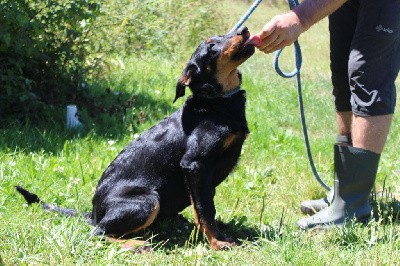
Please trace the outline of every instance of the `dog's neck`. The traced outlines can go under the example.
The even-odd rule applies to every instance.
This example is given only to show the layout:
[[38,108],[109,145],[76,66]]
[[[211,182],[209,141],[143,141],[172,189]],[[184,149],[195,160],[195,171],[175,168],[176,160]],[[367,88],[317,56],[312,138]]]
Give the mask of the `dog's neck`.
[[212,97],[207,98],[205,97],[197,96],[197,97],[193,95],[187,98],[183,107],[183,112],[192,111],[200,115],[215,113],[220,117],[225,117],[229,123],[229,124],[235,132],[243,130],[247,133],[249,133],[245,112],[245,105],[246,99],[244,90],[240,90],[240,87],[236,87],[238,88],[231,92],[231,95]]
[[216,79],[214,81],[209,83],[199,84],[197,85],[202,88],[198,90],[199,92],[192,94],[198,97],[207,99],[224,98],[228,98],[240,91],[241,79],[241,73],[236,69],[223,73],[219,72],[214,78]]
[[229,94],[232,91],[239,87],[240,87],[241,81],[240,72],[236,69],[233,70],[229,72],[223,73],[218,74],[217,79],[220,84],[221,84],[223,93],[225,94]]
[[192,96],[197,97],[205,99],[210,99],[225,98],[229,98],[241,91],[241,89],[240,85],[235,88],[227,92],[223,92],[220,94],[211,95],[203,94],[199,94],[194,95]]
[[240,85],[238,86],[232,90],[229,91],[222,95],[223,98],[228,98],[239,92],[241,89]]

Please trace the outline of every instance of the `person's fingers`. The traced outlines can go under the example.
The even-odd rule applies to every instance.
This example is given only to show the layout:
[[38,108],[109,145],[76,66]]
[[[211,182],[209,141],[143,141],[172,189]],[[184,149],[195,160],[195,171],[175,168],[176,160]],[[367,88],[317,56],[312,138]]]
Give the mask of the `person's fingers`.
[[296,39],[295,39],[291,36],[286,33],[288,32],[280,32],[276,31],[270,38],[267,43],[262,43],[262,45],[258,47],[260,51],[261,51],[265,53],[270,53],[283,48],[287,46],[292,44]]
[[269,53],[275,51],[293,43],[298,37],[301,34],[302,30],[301,24],[297,16],[294,12],[290,12],[285,14],[275,16],[264,26],[262,30],[259,34],[261,41],[257,47],[261,51],[265,53]]
[[277,37],[273,40],[270,39],[270,42],[266,45],[258,47],[262,52],[266,53],[270,53],[282,48],[290,44],[291,42],[292,41],[288,40],[284,34],[277,34]]
[[285,40],[283,40],[283,41],[279,43],[273,47],[267,52],[270,53],[271,53],[284,48],[287,46],[291,45],[292,43],[292,42]]
[[278,39],[279,35],[279,33],[277,32],[273,32],[269,37],[262,39],[261,40],[261,44],[258,48],[263,51],[266,49],[268,49],[272,43],[273,43]]
[[267,53],[271,53],[280,49],[279,47],[282,47],[285,42],[284,40],[279,40],[281,41],[277,41],[270,46],[262,52]]

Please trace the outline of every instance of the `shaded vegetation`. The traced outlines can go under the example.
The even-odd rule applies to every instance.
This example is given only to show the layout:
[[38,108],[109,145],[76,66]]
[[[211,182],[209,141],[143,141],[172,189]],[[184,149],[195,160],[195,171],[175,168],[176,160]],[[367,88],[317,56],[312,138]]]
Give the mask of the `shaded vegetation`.
[[[45,109],[54,106],[64,106],[68,103],[76,103],[91,108],[104,103],[93,103],[101,100],[92,98],[98,88],[101,92],[106,90],[108,77],[115,68],[124,68],[123,58],[133,55],[141,57],[154,54],[161,57],[170,57],[198,43],[200,39],[215,31],[219,18],[216,6],[209,1],[184,0],[180,1],[153,0],[149,1],[122,0],[110,1],[80,0],[76,1],[60,0],[33,1],[29,0],[0,0],[0,7],[0,98],[0,121],[4,122],[10,116],[21,119],[32,118],[37,120],[46,119]],[[109,107],[105,112],[117,112],[119,108]],[[198,12],[191,12],[195,7]],[[91,86],[95,81],[98,86]]]

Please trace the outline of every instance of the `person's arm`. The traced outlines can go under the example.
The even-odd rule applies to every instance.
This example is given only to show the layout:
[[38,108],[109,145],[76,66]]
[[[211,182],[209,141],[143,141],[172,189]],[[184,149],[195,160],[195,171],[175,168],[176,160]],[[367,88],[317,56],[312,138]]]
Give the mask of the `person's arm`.
[[261,40],[261,44],[257,46],[262,52],[269,53],[275,51],[291,44],[298,38],[300,34],[309,29],[313,25],[325,17],[332,13],[346,2],[348,0],[304,0],[302,3],[291,11],[285,14],[275,16],[266,24],[258,35]]

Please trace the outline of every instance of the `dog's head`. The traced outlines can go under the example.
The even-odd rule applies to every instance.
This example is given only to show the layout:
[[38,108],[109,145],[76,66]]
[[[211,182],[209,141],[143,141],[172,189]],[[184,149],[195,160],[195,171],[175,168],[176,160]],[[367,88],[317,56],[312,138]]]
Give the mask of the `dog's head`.
[[246,40],[250,37],[250,33],[246,27],[242,27],[235,32],[222,36],[215,36],[201,43],[191,57],[176,85],[176,94],[174,102],[180,97],[185,96],[185,89],[188,85],[193,94],[201,97],[212,98],[222,96],[228,93],[239,86],[241,82],[241,74],[236,68],[254,54],[255,49],[253,45],[245,45]]

